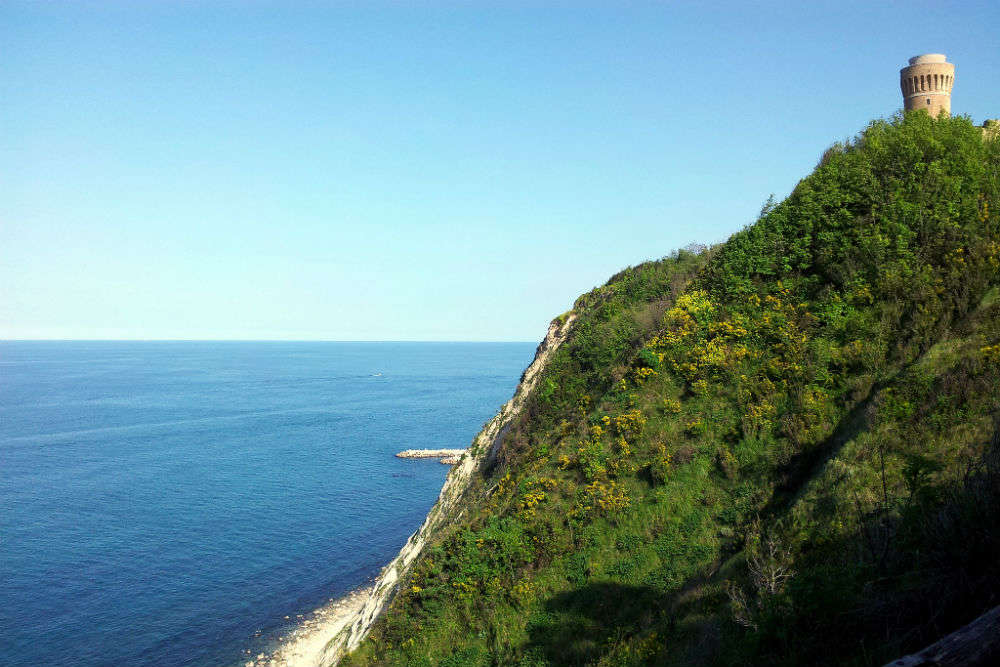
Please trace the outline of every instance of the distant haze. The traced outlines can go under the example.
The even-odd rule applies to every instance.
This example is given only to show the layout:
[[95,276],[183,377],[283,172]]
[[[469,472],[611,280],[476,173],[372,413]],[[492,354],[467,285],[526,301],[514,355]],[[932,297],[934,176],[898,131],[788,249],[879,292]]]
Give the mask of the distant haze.
[[1000,117],[999,3],[678,3],[582,4],[384,3],[304,4],[290,9],[282,3],[12,3],[0,6],[0,338],[450,340],[539,340],[551,318],[570,308],[575,298],[620,269],[695,241],[717,243],[753,220],[770,192],[782,197],[812,168],[825,148],[902,107],[897,71],[915,54],[940,51],[957,66],[952,113]]

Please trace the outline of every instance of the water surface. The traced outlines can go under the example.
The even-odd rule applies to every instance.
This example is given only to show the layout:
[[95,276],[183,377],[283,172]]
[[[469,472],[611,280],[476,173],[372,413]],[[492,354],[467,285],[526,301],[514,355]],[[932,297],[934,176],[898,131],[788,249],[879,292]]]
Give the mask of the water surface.
[[464,447],[510,395],[534,351],[533,343],[0,342],[0,663],[9,667],[56,665],[116,667],[232,664],[247,648],[255,652],[299,614],[370,579],[417,528],[437,496],[448,469],[435,461],[401,460],[392,456],[401,449]]

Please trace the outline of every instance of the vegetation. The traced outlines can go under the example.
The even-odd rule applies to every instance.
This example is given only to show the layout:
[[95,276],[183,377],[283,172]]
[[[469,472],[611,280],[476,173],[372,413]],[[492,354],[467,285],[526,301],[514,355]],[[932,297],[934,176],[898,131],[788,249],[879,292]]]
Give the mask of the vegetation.
[[553,357],[528,405],[504,441],[495,465],[469,490],[462,518],[434,537],[391,607],[347,665],[821,665],[878,665],[930,643],[998,603],[1000,573],[1000,141],[985,141],[967,118],[935,118],[916,112],[873,123],[853,141],[834,146],[784,202],[766,205],[757,221],[722,245],[628,268],[577,301],[571,336]]

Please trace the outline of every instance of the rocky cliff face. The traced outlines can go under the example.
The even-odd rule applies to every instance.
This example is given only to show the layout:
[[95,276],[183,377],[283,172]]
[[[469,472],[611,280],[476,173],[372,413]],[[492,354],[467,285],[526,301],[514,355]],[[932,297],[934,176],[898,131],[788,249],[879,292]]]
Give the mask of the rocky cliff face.
[[553,321],[545,337],[538,347],[533,361],[525,371],[513,396],[485,426],[459,461],[451,470],[440,493],[439,498],[422,525],[408,540],[397,556],[381,571],[361,608],[349,622],[327,642],[318,662],[319,667],[334,667],[345,654],[355,649],[364,640],[376,619],[385,610],[413,562],[421,552],[428,539],[444,524],[461,512],[459,502],[474,477],[494,459],[498,447],[509,427],[514,421],[537,382],[541,371],[552,354],[565,339],[575,318],[571,315],[562,321]]

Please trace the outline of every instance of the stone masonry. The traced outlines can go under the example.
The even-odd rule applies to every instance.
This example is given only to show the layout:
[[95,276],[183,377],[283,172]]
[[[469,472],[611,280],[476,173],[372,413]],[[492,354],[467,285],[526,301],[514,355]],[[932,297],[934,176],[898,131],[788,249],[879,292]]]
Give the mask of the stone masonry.
[[942,113],[950,115],[952,86],[954,82],[954,64],[947,62],[945,54],[924,54],[910,58],[908,66],[900,70],[900,84],[906,112],[924,108],[933,118]]

